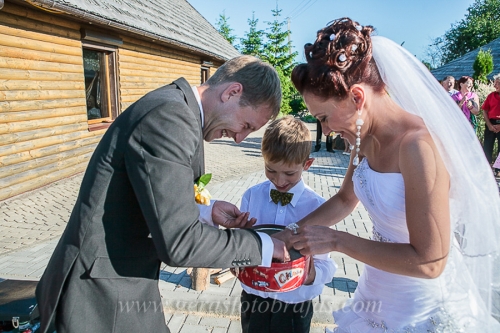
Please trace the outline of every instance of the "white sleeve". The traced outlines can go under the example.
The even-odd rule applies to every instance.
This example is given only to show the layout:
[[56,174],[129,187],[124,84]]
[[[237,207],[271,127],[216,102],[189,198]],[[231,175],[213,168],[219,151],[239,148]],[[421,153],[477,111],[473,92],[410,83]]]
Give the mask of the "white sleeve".
[[272,256],[274,251],[274,246],[273,242],[268,234],[260,232],[257,232],[261,239],[262,245],[262,261],[260,265],[260,266],[267,267],[271,267],[272,260]]
[[314,261],[314,265],[316,273],[315,279],[311,285],[323,285],[332,281],[334,275],[337,269],[337,265],[329,256],[329,254],[322,254],[318,255],[313,256]]
[[210,206],[198,204],[197,205],[200,211],[199,220],[201,223],[209,225],[213,227],[217,227],[218,229],[218,225],[215,224],[212,219],[212,212],[213,206],[216,201],[217,200],[210,200]]

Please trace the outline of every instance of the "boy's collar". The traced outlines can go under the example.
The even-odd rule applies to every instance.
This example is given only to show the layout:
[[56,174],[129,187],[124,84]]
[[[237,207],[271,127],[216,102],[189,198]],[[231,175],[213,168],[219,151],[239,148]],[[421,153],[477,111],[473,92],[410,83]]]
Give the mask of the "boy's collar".
[[[289,203],[294,207],[295,207],[303,192],[305,188],[305,184],[303,180],[303,178],[301,178],[299,182],[292,187],[289,191],[286,192],[290,193],[294,194],[291,202]],[[276,189],[275,185],[270,181],[268,179],[269,184],[270,184],[268,193],[270,193],[271,189]],[[269,202],[272,201],[270,197],[269,198]]]

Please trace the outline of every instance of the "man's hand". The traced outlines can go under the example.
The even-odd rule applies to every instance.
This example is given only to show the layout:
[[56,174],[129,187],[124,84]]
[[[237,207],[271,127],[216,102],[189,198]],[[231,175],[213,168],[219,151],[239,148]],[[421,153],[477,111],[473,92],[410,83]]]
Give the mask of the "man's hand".
[[290,255],[288,251],[284,242],[274,237],[274,233],[272,236],[271,234],[271,239],[273,242],[274,247],[273,252],[273,258],[276,259],[281,262],[286,262],[290,261]]
[[234,205],[228,202],[222,201],[216,201],[212,208],[212,219],[214,223],[223,227],[228,228],[250,228],[256,223],[256,219],[254,218],[249,219],[249,212],[243,213]]

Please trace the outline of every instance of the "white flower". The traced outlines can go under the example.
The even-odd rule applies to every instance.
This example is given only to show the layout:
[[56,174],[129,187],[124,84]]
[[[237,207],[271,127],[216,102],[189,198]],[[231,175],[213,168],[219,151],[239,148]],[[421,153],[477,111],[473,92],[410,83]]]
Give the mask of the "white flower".
[[347,59],[345,55],[346,54],[341,54],[338,59],[339,59],[340,62],[345,62]]

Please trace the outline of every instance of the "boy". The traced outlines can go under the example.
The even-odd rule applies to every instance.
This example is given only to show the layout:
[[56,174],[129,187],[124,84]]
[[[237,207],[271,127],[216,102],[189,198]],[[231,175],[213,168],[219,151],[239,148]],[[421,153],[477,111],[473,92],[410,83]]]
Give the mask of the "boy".
[[[257,218],[256,225],[263,224],[273,224],[285,226],[298,221],[320,206],[325,200],[306,185],[302,179],[302,172],[310,167],[315,159],[309,157],[311,146],[311,136],[309,130],[303,122],[290,116],[272,122],[265,131],[262,141],[262,153],[265,164],[265,173],[268,180],[252,187],[245,192],[242,199],[241,210],[250,212],[250,216]],[[321,294],[324,284],[332,281],[336,266],[327,253],[311,257],[311,267],[308,277],[303,286],[292,291],[280,293],[259,291],[243,285],[241,300],[241,321],[243,333],[279,333],[283,332],[300,333],[308,333],[313,313],[312,299]],[[288,198],[278,199],[279,193],[289,193]]]

